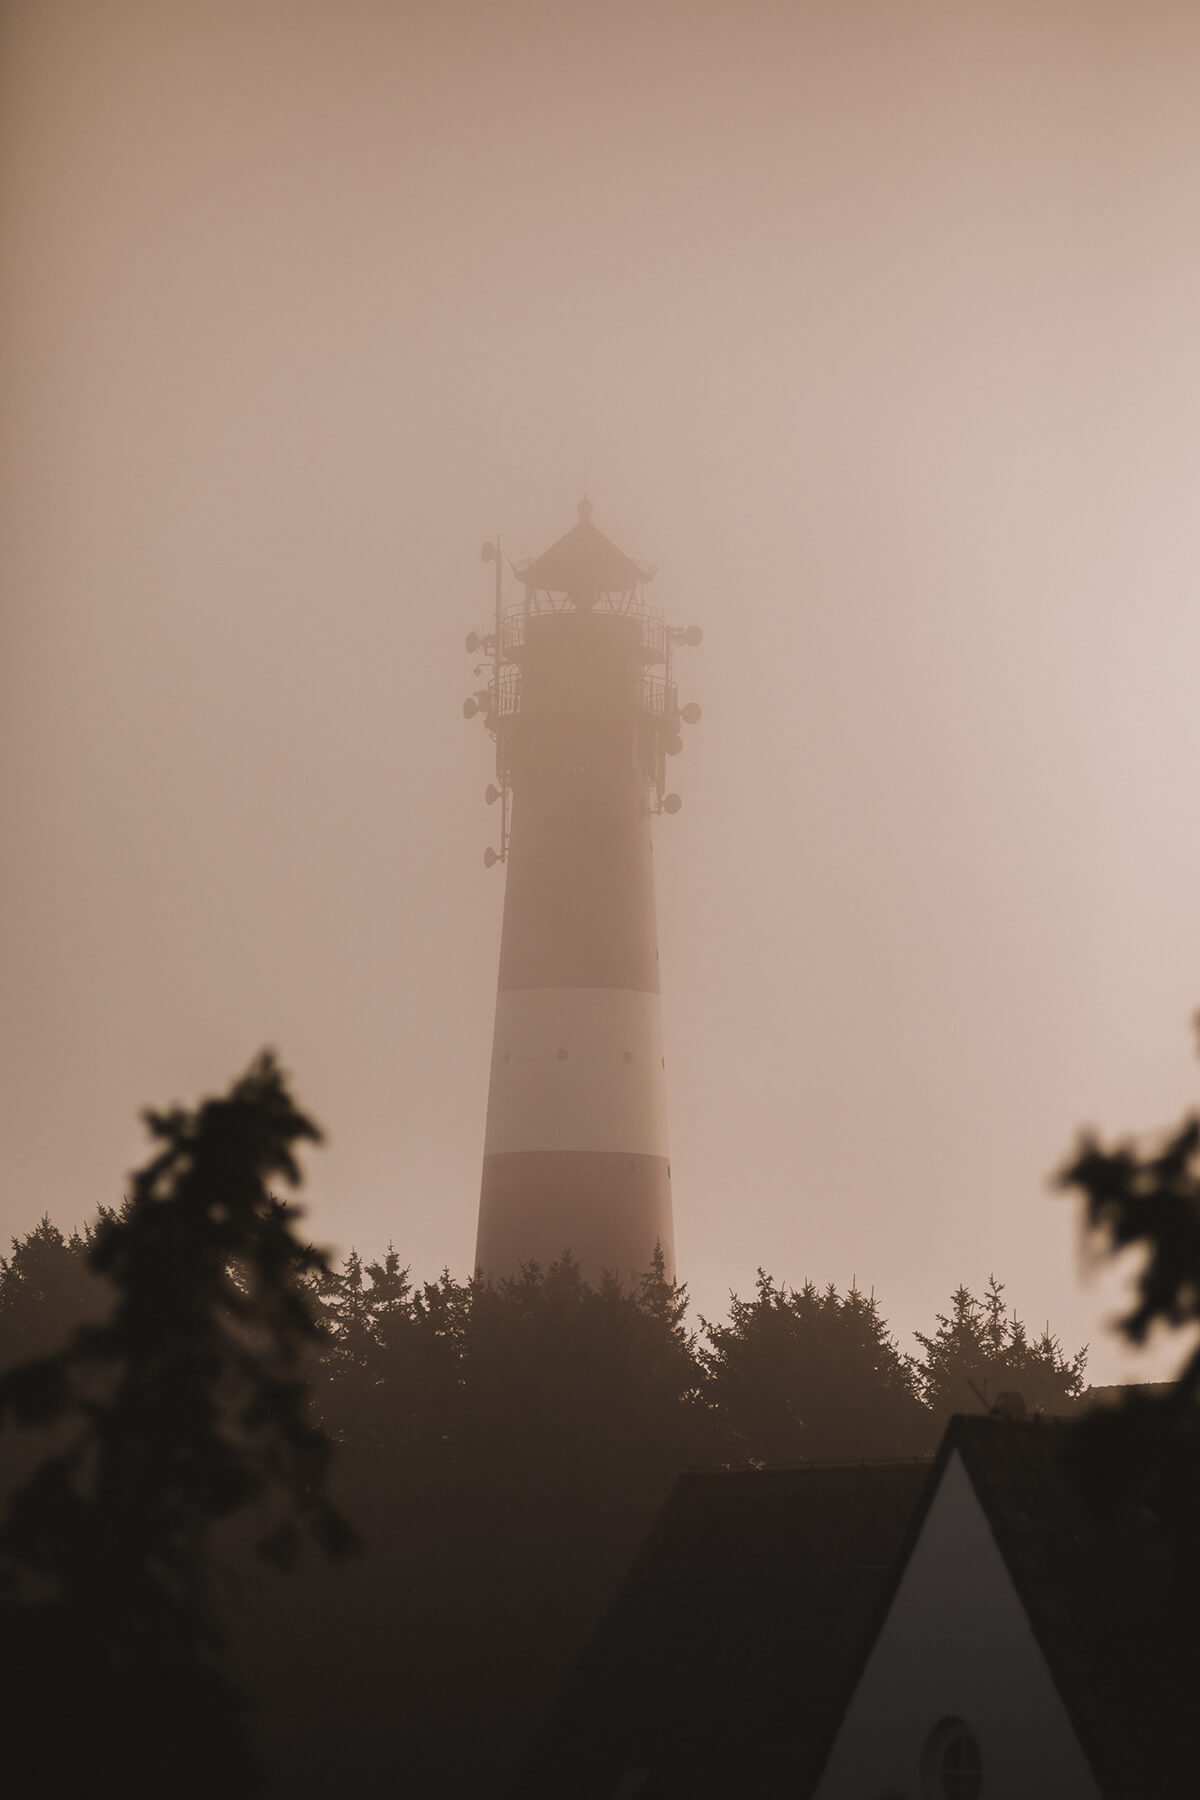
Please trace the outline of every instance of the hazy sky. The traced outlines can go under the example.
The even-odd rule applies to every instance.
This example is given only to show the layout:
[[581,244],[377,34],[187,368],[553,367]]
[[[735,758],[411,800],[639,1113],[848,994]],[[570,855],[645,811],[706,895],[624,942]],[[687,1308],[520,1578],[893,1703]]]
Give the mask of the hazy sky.
[[466,1274],[473,1248],[504,872],[484,872],[490,744],[459,708],[475,681],[461,641],[490,603],[479,543],[499,529],[510,554],[538,553],[571,524],[586,486],[601,530],[661,568],[649,598],[705,633],[680,690],[705,708],[676,770],[684,811],[658,825],[659,901],[678,1257],[701,1311],[716,1314],[762,1263],[782,1279],[871,1284],[901,1337],[994,1269],[1026,1320],[1093,1343],[1092,1378],[1116,1378],[1129,1358],[1102,1330],[1112,1292],[1081,1280],[1073,1206],[1045,1186],[1084,1121],[1112,1130],[1168,1123],[1196,1094],[1189,1015],[1199,1000],[1200,615],[1200,9],[1186,1],[918,0],[598,4],[353,0],[9,0],[0,41],[4,886],[1,1230],[82,1222],[142,1155],[137,1109],[222,1088],[264,1042],[276,1045],[330,1144],[310,1165],[314,1236]]

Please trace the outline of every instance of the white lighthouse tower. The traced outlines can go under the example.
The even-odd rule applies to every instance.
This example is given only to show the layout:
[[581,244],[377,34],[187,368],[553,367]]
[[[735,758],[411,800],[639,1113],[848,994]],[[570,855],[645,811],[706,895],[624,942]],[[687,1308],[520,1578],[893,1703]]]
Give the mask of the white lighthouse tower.
[[503,607],[499,544],[485,546],[484,557],[496,564],[496,610],[492,632],[470,636],[467,649],[491,656],[490,684],[465,703],[467,717],[480,714],[496,743],[497,783],[486,796],[500,805],[500,840],[484,861],[506,866],[506,886],[475,1267],[488,1279],[502,1279],[533,1260],[544,1266],[569,1250],[592,1282],[608,1271],[630,1284],[648,1270],[660,1245],[669,1278],[675,1270],[651,832],[652,815],[679,811],[679,796],[665,791],[666,758],[682,749],[680,726],[700,718],[698,706],[678,707],[672,651],[700,641],[700,630],[672,628],[643,599],[653,571],[639,567],[594,526],[586,499],[575,525],[542,556],[514,571],[522,597]]

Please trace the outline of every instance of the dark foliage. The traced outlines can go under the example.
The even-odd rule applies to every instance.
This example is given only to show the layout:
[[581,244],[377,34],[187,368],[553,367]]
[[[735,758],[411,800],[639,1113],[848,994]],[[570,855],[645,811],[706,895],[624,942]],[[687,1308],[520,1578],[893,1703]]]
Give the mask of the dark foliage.
[[[328,1443],[309,1418],[303,1363],[317,1332],[302,1282],[321,1275],[322,1259],[293,1235],[293,1211],[270,1197],[269,1180],[298,1181],[293,1147],[317,1131],[295,1108],[273,1060],[263,1056],[223,1099],[145,1118],[160,1151],[138,1175],[125,1210],[102,1217],[86,1255],[87,1265],[110,1282],[116,1301],[108,1322],[80,1326],[64,1349],[12,1368],[0,1381],[0,1416],[26,1426],[55,1428],[55,1449],[13,1497],[0,1537],[7,1704],[6,1773],[16,1792],[58,1794],[109,1786],[128,1795],[245,1793],[257,1786],[244,1707],[220,1665],[212,1548],[215,1528],[236,1515],[255,1517],[257,1554],[282,1566],[294,1561],[304,1532],[334,1553],[349,1546],[349,1531],[324,1494]],[[13,1263],[24,1283],[34,1262],[28,1243]],[[41,1250],[52,1263],[63,1249],[41,1228]]]
[[716,1415],[726,1460],[778,1466],[809,1461],[848,1461],[912,1456],[929,1448],[927,1422],[919,1400],[913,1362],[899,1352],[874,1299],[853,1287],[843,1297],[831,1286],[821,1290],[809,1281],[798,1289],[786,1288],[760,1269],[754,1300],[732,1298],[729,1324],[703,1324],[708,1345],[699,1352],[706,1400]]
[[915,1369],[920,1392],[938,1437],[954,1414],[990,1409],[1004,1393],[1019,1395],[1027,1411],[1062,1417],[1073,1413],[1081,1402],[1088,1347],[1084,1346],[1069,1359],[1047,1325],[1040,1336],[1032,1341],[1019,1317],[1005,1309],[1003,1284],[990,1275],[986,1293],[981,1300],[962,1285],[953,1293],[950,1315],[937,1315],[937,1331],[932,1335],[914,1333],[925,1354]]
[[[178,1608],[173,1669],[195,1671],[188,1704],[140,1740],[160,1748],[205,1726],[207,1743],[190,1770],[199,1791],[222,1760],[221,1791],[250,1784],[248,1740],[256,1732],[269,1791],[292,1799],[387,1780],[449,1795],[498,1791],[585,1643],[682,1469],[911,1458],[933,1448],[940,1406],[985,1404],[957,1379],[965,1369],[985,1397],[1014,1386],[1054,1411],[1031,1377],[1052,1374],[1055,1396],[1079,1380],[1051,1340],[1031,1347],[992,1287],[984,1303],[962,1288],[919,1363],[899,1351],[872,1295],[806,1284],[792,1290],[762,1272],[753,1298],[733,1298],[728,1322],[688,1327],[686,1291],[666,1279],[661,1256],[635,1293],[585,1282],[570,1255],[494,1287],[451,1277],[415,1283],[394,1248],[375,1261],[352,1252],[338,1272],[279,1233],[287,1217],[266,1199],[266,1180],[295,1171],[275,1158],[310,1129],[284,1105],[267,1135],[243,1137],[232,1152],[223,1112],[155,1121],[164,1154],[140,1180],[129,1213],[98,1228],[98,1258],[124,1295],[130,1282],[148,1295],[132,1312],[123,1298],[107,1337],[84,1334],[21,1389],[28,1415],[37,1383],[94,1448],[74,1447],[46,1479],[97,1506],[93,1405],[130,1407],[108,1453],[123,1462],[135,1443],[157,1442],[165,1492],[138,1531]],[[89,1268],[86,1251],[42,1224],[0,1271],[0,1332],[9,1292],[31,1328],[68,1275]],[[337,1504],[360,1528],[366,1554],[336,1567],[311,1563],[299,1582],[270,1579],[253,1547],[288,1561],[305,1526],[333,1527],[320,1495],[325,1463],[322,1434],[338,1446],[332,1477]],[[217,1653],[224,1627],[238,1684],[254,1696],[256,1720],[240,1710]],[[155,1587],[127,1592],[117,1638],[144,1620]],[[178,1692],[166,1664],[140,1679],[142,1693]],[[132,1699],[114,1709],[111,1733],[126,1731]],[[180,1416],[160,1424],[169,1391],[184,1400]],[[132,1355],[142,1372],[124,1388],[117,1374]],[[62,1633],[62,1606],[43,1615],[60,1638]],[[231,1165],[258,1172],[239,1189]],[[165,1331],[170,1354],[147,1353]],[[248,1523],[230,1538],[230,1509]],[[161,1217],[168,1188],[179,1215]]]
[[54,1349],[85,1320],[102,1317],[111,1301],[111,1291],[92,1269],[88,1254],[97,1230],[113,1215],[102,1210],[96,1225],[67,1237],[46,1216],[23,1238],[12,1240],[12,1256],[0,1259],[0,1371]]
[[[613,1282],[590,1287],[569,1255],[494,1287],[451,1279],[416,1286],[391,1252],[381,1263],[349,1257],[337,1291],[326,1283],[325,1302],[331,1337],[316,1406],[338,1441],[337,1492],[367,1538],[367,1556],[336,1584],[276,1595],[247,1625],[245,1660],[266,1674],[262,1697],[283,1791],[370,1777],[394,1758],[395,1695],[405,1695],[405,1759],[413,1787],[447,1793],[490,1791],[503,1766],[531,1732],[683,1466],[712,1457],[708,1414],[698,1400],[696,1366],[683,1318],[686,1299],[657,1266],[632,1295]],[[348,1730],[335,1742],[295,1731],[331,1697]]]
[[[1107,1151],[1088,1134],[1059,1178],[1062,1187],[1079,1189],[1085,1197],[1089,1228],[1114,1252],[1139,1245],[1146,1254],[1137,1278],[1137,1303],[1120,1323],[1125,1334],[1135,1343],[1142,1343],[1157,1323],[1173,1328],[1200,1326],[1200,1118],[1190,1115],[1154,1149],[1144,1153],[1128,1140]],[[1200,1386],[1200,1344],[1196,1344],[1177,1378],[1182,1389],[1193,1394]]]
[[1200,1118],[1188,1116],[1155,1146],[1144,1150],[1128,1140],[1106,1150],[1092,1135],[1085,1136],[1059,1178],[1060,1185],[1083,1193],[1089,1230],[1110,1251],[1139,1247],[1144,1255],[1136,1280],[1136,1300],[1120,1326],[1133,1343],[1142,1343],[1157,1326],[1179,1330],[1190,1343],[1174,1385],[1148,1394],[1132,1389],[1121,1406],[1092,1413],[1082,1423],[1077,1438],[1078,1455],[1094,1486],[1114,1512],[1135,1512],[1140,1519],[1159,1521],[1177,1584],[1200,1605],[1200,1550],[1195,1527],[1200,1499]]

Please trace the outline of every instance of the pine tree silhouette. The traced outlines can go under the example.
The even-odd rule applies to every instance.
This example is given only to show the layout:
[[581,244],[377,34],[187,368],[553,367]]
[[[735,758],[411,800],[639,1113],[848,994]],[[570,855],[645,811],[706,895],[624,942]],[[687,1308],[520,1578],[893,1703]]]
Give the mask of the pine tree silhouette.
[[320,1134],[295,1107],[273,1057],[264,1053],[222,1099],[145,1117],[160,1152],[136,1175],[129,1205],[101,1221],[88,1260],[115,1288],[115,1307],[106,1323],[80,1327],[62,1351],[22,1365],[0,1380],[0,1417],[53,1428],[57,1447],[14,1497],[0,1535],[0,1568],[7,1675],[6,1774],[16,1792],[57,1794],[111,1786],[127,1795],[251,1794],[257,1786],[246,1708],[222,1670],[214,1588],[213,1533],[236,1514],[255,1518],[258,1554],[285,1568],[295,1561],[306,1534],[333,1555],[351,1548],[354,1535],[324,1495],[329,1444],[308,1418],[305,1364],[318,1331],[303,1283],[324,1267],[322,1256],[294,1235],[295,1211],[270,1196],[271,1178],[298,1184],[294,1147]]

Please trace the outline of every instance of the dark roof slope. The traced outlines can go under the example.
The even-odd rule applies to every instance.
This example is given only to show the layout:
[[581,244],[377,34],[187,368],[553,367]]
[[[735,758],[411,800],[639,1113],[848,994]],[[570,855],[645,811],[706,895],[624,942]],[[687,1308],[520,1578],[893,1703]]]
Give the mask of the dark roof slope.
[[958,1451],[1076,1734],[1106,1800],[1149,1800],[1167,1792],[1189,1749],[1190,1713],[1182,1695],[1198,1673],[1197,1621],[1171,1574],[1170,1548],[1157,1520],[1143,1511],[1113,1509],[1098,1492],[1076,1451],[1078,1427],[1068,1420],[963,1415],[952,1419],[880,1601],[873,1628],[861,1637],[857,1654],[844,1674],[843,1693],[828,1713],[814,1773],[819,1775],[901,1581],[950,1456]]
[[592,524],[590,503],[585,500],[580,505],[578,522],[543,554],[515,571],[517,577],[526,587],[565,594],[581,599],[592,599],[601,594],[629,592],[652,578],[653,570],[642,569]]
[[691,1473],[682,1477],[664,1513],[636,1559],[609,1613],[554,1709],[518,1791],[537,1800],[727,1800],[732,1794],[804,1794],[822,1748],[830,1710],[840,1696],[849,1662],[870,1622],[928,1473],[929,1463]]
[[1175,1383],[1170,1382],[1152,1383],[1127,1383],[1086,1387],[1077,1405],[1080,1411],[1099,1406],[1114,1407],[1126,1404],[1137,1398],[1153,1401],[1163,1401],[1173,1392]]
[[952,1423],[946,1449],[958,1448],[1030,1622],[1104,1795],[1123,1797],[1167,1792],[1192,1728],[1190,1707],[1182,1704],[1184,1684],[1193,1685],[1197,1666],[1197,1623],[1172,1576],[1171,1546],[1157,1518],[1143,1509],[1107,1505],[1075,1454],[1076,1436],[1071,1424],[1059,1421],[1011,1422],[989,1417],[961,1417]]
[[958,1450],[1079,1740],[1107,1800],[1136,1800],[1174,1791],[1177,1771],[1192,1762],[1190,1697],[1200,1670],[1200,1626],[1163,1526],[1143,1507],[1114,1507],[1076,1453],[1078,1427],[1064,1421],[976,1416],[953,1419],[932,1469],[925,1463],[700,1473],[683,1477],[551,1715],[518,1790],[533,1800],[713,1800],[809,1794],[893,1598],[949,1457]]

